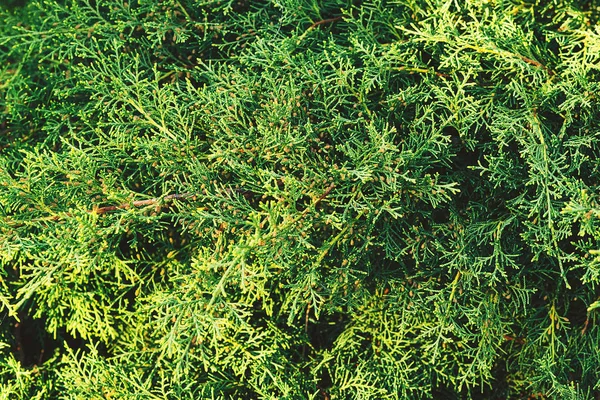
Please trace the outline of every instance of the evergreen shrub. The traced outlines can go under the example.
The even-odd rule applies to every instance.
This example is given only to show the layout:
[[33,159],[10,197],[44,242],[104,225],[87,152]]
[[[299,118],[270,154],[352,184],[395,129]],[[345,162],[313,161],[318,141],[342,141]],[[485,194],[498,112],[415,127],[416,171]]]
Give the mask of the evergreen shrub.
[[600,394],[600,162],[600,34],[598,1],[542,0],[33,0],[4,2],[0,14],[0,398],[25,399],[372,399],[427,398],[594,399]]

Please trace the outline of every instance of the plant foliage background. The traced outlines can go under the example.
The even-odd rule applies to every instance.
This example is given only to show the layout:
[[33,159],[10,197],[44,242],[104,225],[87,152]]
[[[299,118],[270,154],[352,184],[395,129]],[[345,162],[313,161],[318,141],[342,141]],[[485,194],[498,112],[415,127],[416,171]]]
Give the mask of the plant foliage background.
[[0,12],[0,255],[1,269],[0,398],[103,398],[180,399],[213,398],[346,399],[423,398],[535,398],[590,399],[599,394],[600,334],[598,323],[600,264],[599,145],[600,5],[597,1],[287,0],[258,1],[208,0],[29,0],[26,5],[6,2]]

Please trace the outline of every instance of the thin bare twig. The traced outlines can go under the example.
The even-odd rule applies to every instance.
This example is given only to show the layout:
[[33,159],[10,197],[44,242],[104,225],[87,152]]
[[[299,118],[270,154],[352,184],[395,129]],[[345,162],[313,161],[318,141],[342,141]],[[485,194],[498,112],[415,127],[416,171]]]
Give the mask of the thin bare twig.
[[303,42],[302,41],[310,31],[321,25],[322,25],[335,22],[343,19],[349,17],[346,15],[341,15],[335,17],[318,21],[312,23],[298,39],[297,43]]
[[544,69],[544,70],[549,73],[547,74],[554,75],[554,72],[545,65],[537,61],[524,56],[519,55],[522,61],[523,61],[527,63],[536,67]]
[[298,219],[304,217],[310,210],[310,209],[315,207],[323,200],[324,200],[335,187],[335,184],[331,183],[329,187],[326,188],[319,198],[314,201],[310,206],[306,207],[303,211],[298,217]]
[[[309,302],[306,309],[305,315],[305,319],[304,330],[307,337],[309,337],[308,336],[309,315],[311,307],[311,303]],[[306,357],[307,347],[305,342],[302,347],[302,355],[303,359]]]
[[313,29],[318,26],[321,25],[338,21],[343,19],[348,16],[344,15],[341,15],[336,17],[335,17],[318,21],[315,22],[306,29],[309,30]]
[[[162,199],[156,198],[151,199],[135,201],[131,203],[125,203],[118,205],[108,206],[96,208],[91,211],[99,214],[103,214],[121,209],[127,209],[133,207],[140,207],[154,205],[160,202]],[[165,196],[162,201],[166,201],[176,199],[183,199],[188,198],[194,195],[187,193],[182,194],[173,194]]]
[[[168,195],[162,198],[155,198],[144,200],[130,202],[117,205],[101,207],[95,207],[87,213],[95,213],[99,215],[122,209],[128,209],[134,207],[140,207],[154,205],[158,204],[163,201],[192,198],[195,195],[187,193],[183,193],[179,194],[174,194]],[[72,214],[68,212],[60,215],[54,215],[46,217],[35,218],[28,221],[28,222],[43,221],[57,221],[72,216]],[[16,228],[27,224],[21,221],[12,221],[6,221],[11,228]]]

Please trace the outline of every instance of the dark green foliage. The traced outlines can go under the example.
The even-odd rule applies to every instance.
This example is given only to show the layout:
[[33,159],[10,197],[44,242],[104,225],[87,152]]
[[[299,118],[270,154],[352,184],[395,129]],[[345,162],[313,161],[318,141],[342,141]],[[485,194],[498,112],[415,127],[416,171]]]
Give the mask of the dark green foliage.
[[163,399],[238,398],[335,399],[434,398],[592,399],[600,393],[600,329],[598,323],[600,268],[599,142],[600,128],[600,4],[594,1],[367,1],[32,0],[22,7],[0,9],[0,300],[2,307],[0,387],[1,398],[124,398]]

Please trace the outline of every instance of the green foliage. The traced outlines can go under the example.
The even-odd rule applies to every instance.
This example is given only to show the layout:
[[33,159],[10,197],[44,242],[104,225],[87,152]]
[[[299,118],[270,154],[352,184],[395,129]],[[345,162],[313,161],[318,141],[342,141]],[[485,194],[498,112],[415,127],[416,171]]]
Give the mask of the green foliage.
[[600,270],[599,140],[600,4],[594,1],[365,1],[30,0],[25,6],[0,10],[0,301],[3,321],[0,331],[0,393],[2,398],[131,398],[156,399],[239,398],[333,399],[436,398],[593,398],[599,394],[600,332],[598,321]]

